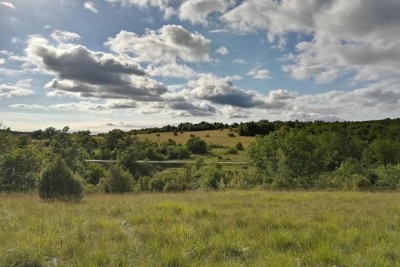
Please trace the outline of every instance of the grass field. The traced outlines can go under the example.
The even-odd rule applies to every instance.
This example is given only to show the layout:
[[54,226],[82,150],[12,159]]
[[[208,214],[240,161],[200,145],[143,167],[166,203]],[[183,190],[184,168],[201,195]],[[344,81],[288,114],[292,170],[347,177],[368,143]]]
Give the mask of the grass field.
[[178,143],[185,144],[190,137],[190,135],[194,135],[201,138],[209,144],[218,144],[224,146],[230,147],[234,147],[240,141],[246,149],[255,139],[254,137],[240,136],[235,132],[231,132],[236,135],[233,137],[228,136],[229,130],[227,129],[221,130],[223,131],[217,130],[204,131],[184,132],[182,133],[178,132],[178,136],[174,136],[173,132],[158,133],[159,136],[157,136],[157,133],[147,134],[138,134],[137,136],[142,139],[148,139],[152,141],[161,143],[169,139],[173,139]]
[[80,204],[62,203],[44,203],[34,195],[0,195],[0,266],[214,266],[400,266],[400,193],[310,192],[228,191],[224,192],[191,192],[175,194],[101,195],[87,196]]

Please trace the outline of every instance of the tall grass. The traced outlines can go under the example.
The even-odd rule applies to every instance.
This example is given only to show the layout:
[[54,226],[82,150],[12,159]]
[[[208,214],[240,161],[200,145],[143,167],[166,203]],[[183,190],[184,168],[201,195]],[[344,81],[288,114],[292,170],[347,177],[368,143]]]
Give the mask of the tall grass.
[[36,195],[0,195],[0,266],[203,266],[207,265],[220,266],[400,266],[400,195],[395,193],[291,192],[238,191],[222,192],[191,192],[175,194],[99,195],[87,196],[79,205],[59,202],[47,203],[40,201]]

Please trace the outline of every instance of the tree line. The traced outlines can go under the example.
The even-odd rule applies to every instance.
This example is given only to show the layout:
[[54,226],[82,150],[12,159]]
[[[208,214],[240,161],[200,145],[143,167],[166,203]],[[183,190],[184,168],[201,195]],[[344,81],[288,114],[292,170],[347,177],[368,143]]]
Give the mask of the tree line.
[[[70,199],[62,194],[62,190],[75,192],[78,200],[83,192],[176,191],[182,190],[261,187],[266,188],[364,190],[395,190],[399,188],[400,174],[400,119],[360,122],[276,122],[262,121],[237,124],[235,129],[239,135],[256,135],[254,143],[246,149],[248,165],[240,169],[228,169],[217,164],[206,166],[199,157],[195,165],[185,165],[181,168],[168,168],[136,162],[140,160],[188,159],[193,155],[210,153],[212,147],[194,135],[184,144],[178,144],[172,139],[159,143],[139,139],[135,132],[115,129],[103,134],[93,135],[88,131],[69,132],[69,126],[62,129],[49,128],[28,133],[16,133],[5,127],[0,129],[0,191],[17,192],[38,191],[43,198]],[[118,162],[115,166],[107,167],[85,161],[88,159],[112,159]],[[234,149],[243,150],[243,146],[238,143]]]

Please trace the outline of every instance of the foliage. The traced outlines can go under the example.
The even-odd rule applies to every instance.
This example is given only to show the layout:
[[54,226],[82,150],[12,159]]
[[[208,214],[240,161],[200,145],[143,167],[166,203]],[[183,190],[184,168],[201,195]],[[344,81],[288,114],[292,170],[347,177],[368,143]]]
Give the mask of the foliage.
[[234,155],[238,154],[238,150],[235,148],[232,147],[228,148],[225,154],[228,155]]
[[133,177],[132,176],[128,171],[126,171],[120,162],[117,162],[117,164],[113,165],[109,168],[108,173],[105,178],[101,181],[101,185],[105,193],[124,193],[131,192],[132,190]]
[[187,142],[187,146],[190,151],[195,154],[203,154],[207,153],[207,143],[203,140],[198,137],[191,137]]
[[51,141],[49,146],[54,154],[61,157],[68,167],[71,169],[73,173],[77,173],[84,178],[87,175],[86,170],[87,166],[85,160],[90,159],[89,155],[84,148],[79,145],[72,137],[68,132],[70,128],[66,126],[60,131],[55,130],[55,131],[52,135]]
[[143,153],[145,145],[138,143],[138,144],[129,146],[129,147],[122,152],[121,153],[119,157],[119,161],[121,162],[122,166],[128,170],[134,178],[136,180],[141,176],[151,175],[152,171],[149,165],[144,163],[139,163],[136,161],[140,160],[144,160],[145,154]]
[[182,146],[168,146],[167,148],[166,155],[167,153],[167,158],[171,160],[174,159],[187,159],[189,158],[191,154],[189,150],[186,147]]
[[[119,159],[121,166],[133,176],[135,190],[160,190],[164,191],[181,190],[182,182],[186,183],[188,189],[195,189],[200,187],[215,188],[215,180],[219,183],[218,187],[247,188],[257,187],[290,189],[307,188],[350,190],[398,190],[397,167],[400,163],[400,119],[386,120],[363,122],[302,122],[262,121],[228,125],[202,122],[198,124],[184,123],[177,126],[166,126],[157,132],[154,128],[149,128],[146,135],[137,135],[141,130],[124,131],[116,129],[109,132],[93,136],[89,131],[69,132],[69,126],[59,130],[52,127],[27,134],[12,131],[4,127],[0,127],[0,190],[15,191],[36,191],[39,171],[46,163],[59,156],[71,170],[73,174],[83,178],[87,187],[95,188],[106,175],[106,170],[98,164],[86,162],[87,159]],[[222,178],[218,178],[218,170],[213,178],[208,164],[218,160],[249,161],[249,168],[228,167],[223,172]],[[180,164],[181,166],[192,161],[197,164],[175,173],[175,170],[167,175],[164,170]],[[168,160],[181,160],[168,165],[139,162]],[[206,132],[185,132],[202,129],[214,129],[214,133]],[[227,133],[238,132],[241,137],[227,138]],[[207,135],[212,136],[208,138],[209,146],[201,139]],[[183,178],[183,180],[166,178],[169,175]],[[240,152],[245,144],[247,154]],[[173,137],[173,131],[180,132],[179,136]],[[245,136],[257,134],[256,138]],[[211,153],[207,154],[209,148]]]
[[222,170],[222,166],[218,164],[215,164],[215,165],[208,167],[203,170],[203,174],[201,178],[200,179],[200,184],[201,188],[208,189],[213,189],[215,190],[225,186],[227,184],[226,175],[224,171]]
[[43,170],[41,173],[39,183],[39,195],[41,199],[48,200],[79,201],[82,197],[83,187],[81,183],[77,177],[73,175],[72,171],[69,169],[61,157],[57,157],[54,161],[49,163]]
[[378,180],[375,185],[375,188],[379,190],[393,190],[399,188],[400,188],[400,164],[396,164],[398,165],[392,165],[380,166],[375,169],[376,175],[377,173]]
[[240,142],[238,142],[235,146],[235,148],[239,151],[243,151],[244,149],[243,144]]
[[2,189],[7,191],[22,192],[33,190],[36,186],[37,180],[40,172],[43,166],[44,156],[40,150],[35,146],[30,145],[23,148],[18,148],[5,155],[3,159],[0,163],[0,177],[2,177],[2,181],[0,185]]

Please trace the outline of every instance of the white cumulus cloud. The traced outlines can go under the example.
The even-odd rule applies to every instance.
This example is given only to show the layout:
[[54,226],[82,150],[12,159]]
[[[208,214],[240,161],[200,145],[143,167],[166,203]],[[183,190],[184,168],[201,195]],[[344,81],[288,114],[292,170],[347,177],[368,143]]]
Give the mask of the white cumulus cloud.
[[222,46],[216,50],[216,54],[217,53],[221,55],[227,55],[229,52],[227,48],[223,46]]
[[84,8],[89,10],[94,13],[99,13],[99,11],[96,7],[96,6],[93,2],[89,1],[84,3]]
[[81,36],[76,33],[66,31],[56,30],[51,33],[50,37],[56,41],[60,43],[64,43],[73,41],[77,41],[82,38],[81,37]]

